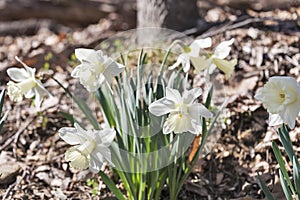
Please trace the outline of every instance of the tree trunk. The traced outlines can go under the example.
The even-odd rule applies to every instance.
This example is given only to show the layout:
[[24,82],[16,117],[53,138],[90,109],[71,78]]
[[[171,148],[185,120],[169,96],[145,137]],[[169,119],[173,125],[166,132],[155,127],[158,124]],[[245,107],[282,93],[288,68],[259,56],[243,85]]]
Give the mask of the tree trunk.
[[175,30],[180,31],[194,27],[197,25],[197,21],[199,18],[197,3],[197,0],[137,0],[137,8],[138,12],[137,21],[138,28],[149,27],[160,27],[167,28]]

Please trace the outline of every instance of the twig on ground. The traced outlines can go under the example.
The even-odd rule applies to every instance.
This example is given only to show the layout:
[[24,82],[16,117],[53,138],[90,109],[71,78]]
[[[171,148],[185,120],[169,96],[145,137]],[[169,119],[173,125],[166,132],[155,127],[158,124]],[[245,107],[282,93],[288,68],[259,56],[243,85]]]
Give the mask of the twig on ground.
[[29,117],[18,130],[13,137],[11,137],[0,147],[0,151],[4,150],[7,146],[9,146],[14,140],[14,144],[16,144],[20,135],[28,126],[33,120],[36,117]]
[[8,198],[10,194],[11,191],[18,187],[18,186],[25,177],[28,171],[25,169],[23,171],[22,177],[21,175],[20,179],[18,179],[14,182],[16,183],[11,184],[7,190],[6,191],[2,199],[2,200],[11,199],[11,198],[12,197]]

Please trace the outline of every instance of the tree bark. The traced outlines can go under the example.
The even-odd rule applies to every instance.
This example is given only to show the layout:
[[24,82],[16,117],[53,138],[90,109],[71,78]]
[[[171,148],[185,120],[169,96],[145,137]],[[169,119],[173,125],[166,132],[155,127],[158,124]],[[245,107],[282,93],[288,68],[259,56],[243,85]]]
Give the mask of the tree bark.
[[139,28],[148,27],[160,27],[167,28],[179,31],[181,31],[197,26],[197,21],[199,18],[199,16],[197,4],[197,0],[137,0],[137,12],[138,10],[137,16],[137,24]]

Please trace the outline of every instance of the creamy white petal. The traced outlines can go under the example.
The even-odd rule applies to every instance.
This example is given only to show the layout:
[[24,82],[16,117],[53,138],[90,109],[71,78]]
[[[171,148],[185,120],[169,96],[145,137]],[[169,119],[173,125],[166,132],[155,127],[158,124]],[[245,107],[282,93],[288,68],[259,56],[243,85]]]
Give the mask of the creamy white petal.
[[190,67],[190,61],[188,60],[183,60],[182,63],[183,67],[183,71],[186,73],[189,71]]
[[169,100],[173,101],[175,103],[183,103],[183,100],[178,90],[170,88],[171,87],[166,87],[166,98]]
[[96,52],[95,50],[91,49],[82,48],[78,48],[76,49],[75,50],[75,55],[77,59],[81,61],[85,60],[92,54]]
[[[217,67],[216,65],[212,63],[206,71],[207,74],[208,72],[208,75],[213,74],[214,70],[215,71]],[[208,78],[208,80],[209,80],[209,79]]]
[[192,118],[196,120],[197,120],[201,117],[200,116],[207,118],[209,118],[213,117],[213,114],[203,105],[199,103],[194,103],[196,104],[192,104],[189,108],[189,113],[191,117]]
[[216,48],[214,52],[214,55],[216,58],[223,59],[227,57],[229,55],[231,48],[230,46],[233,44],[234,41],[233,37],[232,39],[228,41],[224,41],[219,44]]
[[35,94],[35,93],[34,89],[30,89],[24,96],[26,97],[24,98],[33,98]]
[[41,82],[40,80],[36,80],[37,85],[43,92],[44,93],[48,95],[50,97],[52,97],[51,93],[47,90]]
[[[106,80],[110,83],[111,80],[113,76],[117,76],[119,74],[124,70],[125,66],[118,63],[112,60],[112,61],[107,67],[103,73],[104,77],[105,75],[105,80]],[[101,80],[101,85],[103,81],[104,80]]]
[[35,68],[31,68],[17,57],[16,55],[15,58],[15,59],[22,64],[24,68],[25,68],[27,73],[28,73],[30,77],[34,77],[35,75],[36,68],[35,70]]
[[295,105],[293,106],[287,107],[283,113],[281,114],[280,115],[284,122],[284,123],[288,124],[288,125],[292,130],[295,126],[295,121],[298,115],[299,115],[299,111],[300,109],[299,105]]
[[9,68],[8,70],[7,68],[7,73],[12,80],[18,82],[20,82],[26,79],[30,78],[30,76],[24,68]]
[[114,166],[114,165],[111,159],[111,152],[109,148],[101,144],[99,146],[98,144],[92,154],[92,156],[96,158],[100,161],[103,161],[103,158],[109,165]]
[[198,39],[193,42],[193,43],[197,44],[200,48],[207,48],[211,47],[212,43],[212,39],[209,37],[208,38],[202,39]]
[[194,89],[184,91],[183,96],[183,102],[186,104],[190,104],[194,102],[194,100],[198,98],[202,93],[202,89],[198,87],[199,88],[192,88]]
[[190,46],[191,51],[187,54],[191,57],[198,57],[199,55],[199,53],[201,49],[210,47],[212,45],[212,41],[211,38],[207,38],[205,39],[198,39],[192,42]]
[[72,70],[71,75],[72,77],[77,78],[78,78],[80,71],[85,67],[83,66],[85,65],[81,64],[77,66]]
[[39,110],[41,105],[42,99],[43,101],[42,97],[43,99],[43,92],[44,94],[43,90],[39,89],[41,88],[36,87],[34,88],[33,88],[35,95],[34,101],[35,107]]
[[170,114],[169,116],[164,123],[163,128],[163,134],[168,134],[174,131],[175,127],[176,129],[177,114]]
[[262,88],[259,88],[255,96],[253,97],[256,99],[261,101],[263,97],[262,92]]
[[94,173],[98,173],[100,171],[103,164],[104,163],[98,160],[98,159],[91,155],[89,163],[89,167],[90,171],[92,171]]
[[87,131],[81,127],[78,123],[76,123],[75,121],[74,126],[77,131],[77,132],[85,134]]
[[269,113],[269,125],[271,126],[275,126],[279,125],[283,123],[283,121],[280,115],[278,114],[273,114]]
[[199,56],[199,53],[201,48],[195,41],[193,42],[192,43],[189,47],[190,48],[190,52],[188,52],[188,56],[192,56],[195,57]]
[[173,65],[168,68],[170,70],[172,70],[176,68],[181,64],[182,60],[180,56],[179,56],[177,60]]
[[199,120],[199,124],[197,121],[193,120],[191,122],[192,125],[189,130],[190,133],[197,135],[202,133],[202,125],[200,123],[201,121]]
[[165,97],[164,97],[150,104],[148,108],[151,113],[156,116],[161,116],[171,112],[175,110],[175,105],[173,101],[169,100]]
[[115,62],[113,62],[109,65],[108,66],[105,71],[107,73],[109,73],[113,75],[114,76],[118,76],[116,75],[120,74],[123,70],[124,72],[125,66],[121,64],[114,61]]
[[179,55],[175,64],[174,63],[171,67],[167,68],[170,70],[174,69],[180,65],[181,63],[184,71],[185,72],[187,72],[190,68],[190,64],[189,55],[187,53],[183,53]]
[[59,136],[67,143],[71,145],[77,145],[82,143],[87,139],[83,137],[79,134],[77,132],[76,128],[66,127],[62,127],[64,128],[60,128],[58,132],[59,132]]
[[96,135],[99,140],[97,141],[99,141],[105,146],[110,146],[116,135],[116,131],[115,130],[110,128],[105,128],[107,129],[102,129],[104,130],[97,131]]

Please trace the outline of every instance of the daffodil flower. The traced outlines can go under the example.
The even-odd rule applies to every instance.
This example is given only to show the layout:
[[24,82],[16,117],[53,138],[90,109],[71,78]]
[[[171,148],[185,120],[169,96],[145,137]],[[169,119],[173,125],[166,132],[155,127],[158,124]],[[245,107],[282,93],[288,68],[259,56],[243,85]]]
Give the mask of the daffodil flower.
[[111,160],[111,153],[109,148],[116,134],[115,130],[109,128],[101,130],[85,130],[76,123],[74,123],[75,128],[64,127],[59,130],[59,136],[67,143],[74,146],[67,150],[65,157],[66,161],[70,162],[71,167],[81,170],[89,168],[93,173],[99,172],[104,162],[108,162],[111,166],[115,166],[114,165]]
[[206,107],[199,103],[196,103],[195,100],[200,96],[202,92],[201,88],[196,88],[189,90],[184,91],[183,96],[181,96],[178,90],[167,87],[166,90],[166,96],[154,102],[149,105],[149,111],[153,114],[157,116],[161,116],[170,113],[163,126],[163,133],[166,134],[173,132],[176,133],[190,132],[194,134],[198,134],[201,133],[202,127],[201,121],[201,117],[209,118],[213,116],[213,115]]
[[168,68],[170,70],[174,69],[180,65],[181,64],[182,64],[184,73],[185,72],[188,72],[190,68],[190,58],[193,57],[198,57],[199,55],[200,49],[206,48],[210,47],[212,43],[211,38],[207,38],[203,39],[199,39],[192,42],[190,46],[186,46],[182,49],[184,49],[184,53],[180,54],[175,64]]
[[124,66],[118,63],[111,58],[104,55],[101,50],[96,51],[92,49],[77,48],[79,49],[75,49],[75,55],[79,61],[82,63],[79,65],[72,71],[71,76],[80,80],[80,82],[88,91],[93,92],[97,90],[105,80],[110,82],[111,78],[121,73],[124,68]]
[[50,97],[51,95],[44,87],[40,80],[36,79],[35,74],[36,69],[28,67],[25,63],[24,63],[17,57],[15,57],[16,60],[22,64],[24,68],[9,68],[7,71],[8,76],[14,81],[8,81],[7,86],[8,94],[11,100],[19,102],[23,100],[23,95],[25,95],[25,98],[33,98],[34,96],[34,103],[37,109],[40,109],[40,107],[42,100],[43,96],[46,92]]
[[276,126],[285,123],[292,129],[295,125],[295,120],[299,114],[300,108],[300,85],[294,78],[290,77],[285,77],[273,76],[269,80],[264,86],[255,96],[256,99],[262,101],[263,105],[269,113],[269,126]]
[[193,64],[195,68],[195,73],[199,73],[203,70],[207,70],[207,73],[210,74],[217,68],[218,68],[225,73],[227,79],[233,73],[234,69],[234,67],[237,63],[237,59],[230,60],[230,61],[224,59],[229,55],[231,48],[232,43],[233,45],[234,39],[230,39],[232,40],[222,42],[217,46],[212,54],[208,54],[204,56],[192,57],[191,56],[191,61]]

